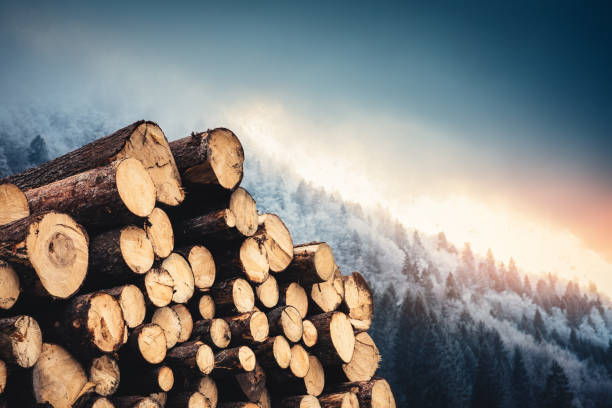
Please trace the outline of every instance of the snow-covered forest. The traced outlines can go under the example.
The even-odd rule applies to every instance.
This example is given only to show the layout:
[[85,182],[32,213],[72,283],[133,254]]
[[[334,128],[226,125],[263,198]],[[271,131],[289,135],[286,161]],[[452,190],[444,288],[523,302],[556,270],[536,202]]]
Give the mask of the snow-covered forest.
[[[345,202],[338,194],[325,191],[300,179],[288,168],[268,159],[246,135],[238,135],[245,145],[246,167],[243,185],[255,196],[260,211],[277,213],[285,221],[296,243],[323,239],[332,246],[339,267],[345,273],[357,270],[363,273],[375,292],[375,318],[372,334],[382,353],[381,374],[390,380],[400,407],[609,407],[612,394],[612,304],[592,286],[586,287],[560,279],[553,274],[535,275],[521,269],[519,253],[515,259],[496,259],[494,253],[475,254],[468,244],[455,245],[447,241],[443,231],[431,237],[398,222],[384,209],[363,208],[357,203]],[[42,115],[35,113],[36,121],[5,115],[0,118],[0,176],[23,170],[90,141],[126,124],[91,114],[73,117],[68,114]]]

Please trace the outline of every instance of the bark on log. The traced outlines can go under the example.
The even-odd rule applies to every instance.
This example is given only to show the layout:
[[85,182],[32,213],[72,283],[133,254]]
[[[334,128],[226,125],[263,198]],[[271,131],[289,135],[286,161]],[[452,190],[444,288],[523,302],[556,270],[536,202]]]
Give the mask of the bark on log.
[[57,298],[67,298],[73,295],[80,288],[87,273],[88,261],[88,249],[89,239],[86,231],[69,216],[64,214],[51,212],[43,215],[30,216],[7,225],[0,227],[0,235],[2,239],[0,243],[0,258],[12,263],[14,267],[20,276],[22,287],[27,287],[37,293]]
[[0,226],[1,226],[26,217],[30,215],[29,206],[24,193],[16,185],[9,183],[0,184]]
[[280,285],[280,293],[278,305],[282,305],[293,306],[298,310],[302,318],[306,318],[308,312],[309,304],[308,297],[303,287],[299,284],[295,282],[291,282]]
[[311,287],[310,291],[311,307],[310,306],[311,313],[325,313],[337,310],[343,301],[344,289],[344,284],[341,278],[333,278],[328,281],[316,284]]
[[374,306],[372,291],[362,275],[357,272],[353,272],[352,275],[343,277],[344,287],[344,294],[343,309],[346,313],[355,329],[359,331],[366,331],[370,328],[373,318],[373,304]]
[[190,136],[170,143],[170,147],[176,160],[177,166],[185,182],[208,185],[217,184],[228,190],[234,189],[242,180],[244,155],[242,147],[237,137],[229,129],[218,128],[200,133],[194,133]]
[[0,360],[0,395],[3,394],[6,387],[8,374],[7,367],[6,363],[2,360]]
[[23,368],[28,368],[33,366],[37,361],[41,353],[42,343],[42,334],[39,326],[36,320],[29,316],[22,315],[8,318],[0,319],[0,357],[8,364]]
[[214,318],[216,319],[203,320],[195,321],[192,336],[194,339],[198,339],[205,342],[218,349],[226,348],[230,344],[232,336],[230,327],[226,321],[222,319]]
[[153,268],[146,273],[140,284],[141,288],[146,296],[146,299],[153,305],[157,307],[163,307],[168,305],[172,300],[174,292],[174,281],[170,273],[163,268],[159,267],[160,268]]
[[289,265],[293,259],[294,253],[293,242],[290,234],[284,223],[277,215],[267,213],[259,216],[259,226],[256,235],[262,235],[264,242],[264,246],[267,253],[271,271],[276,273],[284,271]]
[[197,391],[192,391],[190,392],[182,392],[169,394],[167,399],[166,408],[210,408],[210,401],[203,395]]
[[239,347],[222,350],[215,354],[214,375],[218,375],[237,374],[243,372],[248,372],[254,370],[256,362],[256,357],[252,350],[246,346],[241,346]]
[[12,183],[23,190],[33,189],[74,175],[88,170],[106,165],[117,160],[132,157],[141,161],[155,184],[158,201],[168,205],[175,206],[181,203],[184,197],[181,187],[180,177],[173,157],[164,134],[160,128],[153,122],[138,121],[112,134],[97,140],[69,153],[36,167],[3,179],[0,183]]
[[103,355],[92,360],[89,370],[89,382],[96,384],[94,390],[98,395],[107,396],[114,394],[120,383],[120,369],[116,360],[108,355]]
[[331,248],[325,243],[311,243],[299,245],[294,247],[294,259],[285,271],[277,275],[278,280],[284,282],[298,282],[304,286],[310,286],[314,284],[326,281],[332,278],[335,270],[335,260]]
[[169,273],[174,282],[174,292],[172,296],[172,301],[176,303],[186,303],[193,296],[194,290],[194,275],[187,261],[180,255],[176,253],[173,253],[163,261],[161,267]]
[[55,344],[43,343],[40,357],[32,371],[32,381],[33,391],[36,401],[41,404],[47,402],[57,408],[69,408],[78,398],[87,382],[87,377],[82,367],[66,350]]
[[216,408],[218,403],[218,389],[214,380],[209,376],[205,376],[200,378],[196,381],[197,385],[196,390],[206,397],[210,402],[211,408]]
[[122,396],[111,399],[116,408],[162,408],[162,405],[158,401],[151,397],[143,396]]
[[254,301],[255,297],[252,289],[250,285],[245,279],[238,278],[228,280],[216,283],[213,286],[210,293],[215,302],[217,314],[228,315],[239,314],[249,312],[254,309]]
[[[266,386],[266,374],[265,372],[257,362],[253,371],[236,374],[235,379],[237,386],[238,393],[233,395],[239,395],[245,399],[252,402],[257,402],[260,398]],[[227,391],[231,390],[230,386]]]
[[93,169],[25,192],[32,214],[40,214],[51,211],[64,212],[71,214],[75,220],[90,229],[106,229],[110,226],[122,225],[141,221],[142,217],[147,217],[155,207],[156,192],[154,184],[141,162],[133,158],[111,163],[103,167]]
[[250,345],[263,342],[267,339],[269,331],[269,325],[267,317],[264,313],[257,311],[253,311],[239,315],[225,318],[224,320],[228,323],[231,334],[231,344],[236,345],[245,344]]
[[350,362],[333,368],[328,368],[328,377],[334,378],[334,382],[344,382],[369,381],[374,375],[378,367],[380,360],[380,354],[373,340],[367,332],[360,332],[355,337],[355,348]]
[[130,284],[103,290],[107,294],[111,295],[114,299],[118,301],[122,311],[124,320],[128,328],[133,328],[138,326],[143,323],[146,313],[146,306],[144,296],[141,290],[134,285]]
[[166,212],[159,208],[154,208],[145,221],[144,226],[147,236],[151,242],[155,255],[160,258],[166,258],[171,254],[174,248],[174,234],[171,222]]
[[190,341],[175,347],[168,352],[166,360],[169,365],[180,370],[187,370],[192,373],[199,373],[204,375],[208,375],[213,371],[215,364],[215,357],[211,347],[200,341]]
[[218,272],[220,277],[225,279],[233,277],[245,277],[251,282],[256,284],[263,283],[269,276],[269,265],[266,251],[263,242],[263,238],[259,236],[245,238],[239,247],[231,247],[227,250],[215,252],[215,261],[218,268]]
[[285,337],[278,335],[280,336],[271,337],[260,344],[253,346],[253,350],[260,365],[269,371],[285,370],[289,367],[291,359],[291,348]]
[[0,309],[7,310],[11,309],[17,301],[21,292],[20,281],[18,276],[13,267],[0,259]]
[[176,345],[180,336],[182,328],[180,319],[176,311],[174,311],[171,307],[167,306],[155,310],[151,319],[151,323],[156,324],[163,329],[166,340],[167,348],[170,349]]
[[291,342],[297,342],[302,338],[303,332],[302,318],[298,310],[292,306],[280,306],[267,313],[270,330],[269,329],[271,335],[282,335]]
[[267,388],[264,388],[259,400],[257,403],[259,404],[260,408],[272,408],[272,402],[270,394]]
[[158,325],[150,323],[141,325],[135,328],[130,335],[130,339],[129,341],[131,346],[138,358],[150,364],[158,364],[162,362],[166,356],[167,346],[165,335],[163,329]]
[[313,323],[309,320],[303,320],[303,331],[302,342],[306,347],[310,348],[316,345],[318,338],[318,332],[316,328]]
[[150,394],[170,391],[173,387],[175,381],[173,369],[166,365],[153,366],[145,367],[126,364],[124,366],[123,380],[119,392],[123,394]]
[[318,398],[321,408],[359,408],[359,402],[357,397],[354,393],[348,392],[344,392],[342,393],[335,393],[323,395],[319,396]]
[[354,351],[355,339],[353,328],[348,318],[344,313],[336,311],[322,314],[310,316],[310,320],[317,329],[318,337],[317,345],[313,348],[313,352],[322,361],[324,365],[336,365],[343,362],[346,363],[350,362]]
[[364,408],[396,408],[396,404],[390,387],[386,380],[378,378],[367,381],[361,382],[343,383],[335,385],[330,388],[337,392],[351,392],[356,394],[359,401],[359,407]]
[[285,398],[280,402],[280,408],[320,408],[319,402],[317,398],[311,395],[300,395],[298,396],[293,396]]
[[171,307],[174,312],[178,315],[180,323],[181,329],[178,339],[178,342],[181,343],[187,341],[191,336],[193,329],[193,320],[191,314],[185,305],[178,304]]
[[194,287],[200,291],[207,291],[211,288],[215,281],[216,273],[216,267],[212,255],[208,249],[201,245],[190,245],[188,246],[177,249],[176,252],[186,258],[192,270],[194,277]]
[[206,294],[196,294],[196,299],[192,300],[187,304],[195,320],[206,319],[204,320],[209,320],[215,318],[216,307],[213,299],[210,295]]
[[256,286],[256,292],[258,303],[261,307],[268,309],[274,308],[278,304],[279,298],[279,290],[277,282],[273,275],[269,275],[267,279],[262,283]]

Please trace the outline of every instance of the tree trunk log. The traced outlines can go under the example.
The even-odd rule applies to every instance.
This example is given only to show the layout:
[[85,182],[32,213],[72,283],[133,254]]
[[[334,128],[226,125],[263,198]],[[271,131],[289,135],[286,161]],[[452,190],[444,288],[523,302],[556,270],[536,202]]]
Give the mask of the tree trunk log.
[[264,313],[257,311],[253,311],[234,316],[223,319],[228,323],[231,334],[231,344],[235,346],[243,344],[251,345],[265,341],[268,337],[269,329],[268,319]]
[[187,261],[180,255],[176,253],[173,253],[163,261],[161,267],[169,273],[174,282],[174,292],[172,296],[172,301],[176,303],[185,303],[194,295],[194,275]]
[[286,339],[282,335],[269,338],[260,344],[255,345],[253,349],[259,364],[267,370],[272,371],[285,370],[289,367],[291,359],[291,348]]
[[308,297],[305,290],[302,286],[295,282],[280,284],[280,293],[278,305],[282,305],[293,306],[298,310],[302,318],[306,318],[308,312],[309,304]]
[[189,302],[188,306],[195,320],[206,319],[204,320],[209,320],[215,318],[216,308],[213,298],[208,294],[196,294],[194,299]]
[[166,212],[159,208],[154,208],[147,218],[144,225],[147,236],[151,242],[155,255],[160,258],[166,258],[171,254],[174,248],[174,234],[172,224]]
[[141,290],[135,285],[127,284],[129,285],[125,285],[103,290],[107,294],[111,295],[114,299],[118,301],[122,311],[124,320],[128,328],[133,328],[138,326],[143,323],[146,313],[146,306],[144,296]]
[[7,381],[8,372],[6,363],[2,360],[0,360],[0,395],[3,394],[6,387]]
[[210,408],[210,401],[203,395],[197,391],[191,391],[189,392],[185,392],[173,393],[168,395],[168,399],[166,404],[166,408]]
[[175,346],[181,333],[181,322],[177,313],[171,307],[167,306],[155,310],[151,319],[151,323],[156,324],[163,329],[166,340],[167,348],[170,349]]
[[29,316],[22,315],[8,318],[0,319],[0,356],[7,364],[23,368],[28,368],[33,366],[37,361],[41,353],[42,343],[42,334],[39,326],[36,320]]
[[146,273],[143,279],[138,283],[146,297],[146,301],[156,307],[163,307],[168,305],[172,300],[174,292],[174,281],[170,273],[163,268],[159,267],[154,267]]
[[210,346],[200,341],[190,341],[175,347],[167,352],[166,362],[171,366],[181,370],[187,370],[191,373],[197,373],[207,375],[212,372],[215,364],[215,357]]
[[0,182],[0,226],[1,226],[26,217],[30,215],[29,205],[25,196],[21,189],[13,184]]
[[237,374],[243,372],[248,372],[254,370],[256,362],[256,357],[252,350],[246,346],[242,346],[234,348],[222,350],[215,354],[215,368],[212,374],[222,376],[230,374]]
[[348,392],[343,393],[337,393],[322,395],[318,397],[321,408],[359,408],[359,402],[357,397],[354,393]]
[[309,320],[303,320],[303,331],[302,342],[305,346],[309,348],[313,347],[317,344],[318,338],[318,332],[316,328],[313,323]]
[[310,289],[310,299],[311,301],[310,306],[311,313],[325,313],[337,310],[343,301],[344,289],[344,284],[341,278],[333,278],[328,281],[316,284],[313,285]]
[[162,408],[162,405],[158,401],[151,397],[143,396],[120,396],[122,397],[117,397],[112,400],[116,408]]
[[278,280],[284,282],[298,282],[304,286],[310,286],[314,284],[326,281],[332,278],[335,268],[335,262],[332,250],[326,243],[311,243],[299,245],[294,247],[294,259],[285,271],[277,275]]
[[180,323],[181,329],[178,339],[178,342],[181,343],[187,341],[191,337],[194,325],[193,320],[191,314],[185,305],[178,304],[171,307],[174,312],[178,315]]
[[1,260],[0,261],[0,310],[8,310],[12,308],[19,298],[21,291],[19,276],[11,265]]
[[345,382],[368,381],[373,377],[378,367],[380,360],[380,354],[373,340],[367,332],[360,332],[355,337],[355,347],[350,363],[344,363],[340,366],[333,367],[329,367],[327,371],[328,377],[333,378],[333,382]]
[[207,291],[211,288],[215,281],[216,273],[216,267],[212,255],[208,249],[201,245],[190,245],[188,246],[179,248],[175,251],[186,258],[192,270],[194,277],[194,287],[200,291]]
[[390,387],[386,380],[377,378],[369,381],[347,383],[343,383],[335,385],[330,389],[336,392],[350,392],[355,393],[359,401],[359,407],[372,408],[396,408],[396,404]]
[[321,361],[325,365],[336,365],[350,362],[354,351],[355,339],[352,326],[347,316],[341,312],[331,312],[323,314],[314,315],[309,318],[317,330],[318,338],[317,346],[313,348],[313,352]]
[[270,328],[270,335],[283,335],[288,340],[294,343],[299,341],[302,337],[303,331],[302,319],[298,310],[292,306],[280,306],[267,313],[267,315]]
[[256,286],[256,292],[258,303],[262,308],[269,309],[274,308],[278,304],[279,298],[279,288],[276,280],[273,275],[269,275],[267,279],[262,283]]
[[353,272],[352,275],[342,277],[344,284],[344,294],[343,309],[348,316],[355,329],[359,331],[366,331],[370,328],[373,318],[373,296],[371,290],[362,275],[357,272]]
[[225,320],[217,318],[212,319],[207,319],[196,321],[192,332],[192,338],[201,340],[209,344],[217,349],[223,349],[229,346],[232,337],[230,328],[228,324]]
[[165,365],[144,367],[126,364],[123,371],[123,377],[119,392],[123,394],[150,394],[170,391],[173,387],[175,382],[174,372],[169,366]]
[[263,283],[269,276],[269,265],[266,251],[263,242],[263,238],[260,236],[245,238],[239,247],[230,247],[229,249],[215,252],[215,260],[220,276],[225,279],[235,277],[245,277],[251,282],[256,284]]
[[267,253],[271,271],[278,273],[284,271],[290,264],[294,256],[294,250],[291,235],[283,222],[277,215],[267,213],[259,216],[259,226],[256,235],[263,237],[265,249]]
[[94,359],[93,360],[89,368],[89,382],[96,384],[94,390],[98,395],[107,396],[114,394],[120,383],[120,369],[116,360],[108,355],[103,355]]
[[320,408],[319,402],[317,398],[311,395],[300,395],[298,396],[293,396],[285,398],[280,402],[279,408]]
[[250,285],[246,280],[239,278],[229,280],[216,283],[211,289],[210,293],[215,303],[217,313],[221,315],[232,315],[250,312],[254,307],[254,301],[255,297],[252,289]]
[[162,362],[166,356],[167,350],[167,345],[165,335],[163,330],[160,326],[150,323],[141,325],[135,328],[130,335],[129,342],[135,353],[130,353],[133,355],[137,355],[140,360],[150,364],[158,364]]

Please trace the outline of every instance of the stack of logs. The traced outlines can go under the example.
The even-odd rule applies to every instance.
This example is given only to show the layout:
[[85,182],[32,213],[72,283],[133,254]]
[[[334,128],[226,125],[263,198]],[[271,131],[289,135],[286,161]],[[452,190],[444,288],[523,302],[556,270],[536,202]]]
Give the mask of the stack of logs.
[[396,406],[387,381],[374,377],[381,356],[368,333],[373,314],[372,292],[360,274],[341,275],[330,247],[322,242],[294,245],[285,224],[274,214],[258,214],[253,197],[239,185],[242,179],[244,154],[240,142],[230,130],[220,128],[190,136],[170,143],[156,123],[140,121],[40,166],[0,181],[0,407],[203,407],[207,408],[270,407],[379,408]]

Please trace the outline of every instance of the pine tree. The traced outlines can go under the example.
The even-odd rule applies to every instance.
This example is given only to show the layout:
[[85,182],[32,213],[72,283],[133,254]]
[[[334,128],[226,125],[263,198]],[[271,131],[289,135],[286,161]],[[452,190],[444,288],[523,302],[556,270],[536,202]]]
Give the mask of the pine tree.
[[570,388],[568,378],[563,369],[556,361],[552,362],[550,373],[547,378],[545,391],[542,400],[544,408],[572,408],[573,394]]
[[534,318],[534,329],[535,337],[538,342],[542,340],[546,335],[546,328],[541,314],[539,310],[540,309],[537,309]]
[[530,386],[529,387],[530,381],[529,376],[525,367],[522,354],[519,348],[517,346],[514,352],[511,379],[511,392],[515,405],[522,408],[530,408],[532,405],[532,398]]
[[445,293],[447,298],[452,300],[459,299],[460,297],[459,289],[458,288],[455,280],[452,273],[449,273],[449,274],[446,280]]
[[499,378],[494,366],[492,353],[488,350],[488,345],[486,342],[482,343],[478,359],[478,363],[475,376],[471,399],[471,408],[496,408],[501,406],[501,400]]
[[524,292],[523,288],[518,271],[513,258],[510,258],[506,274],[506,283],[509,289],[520,295]]

